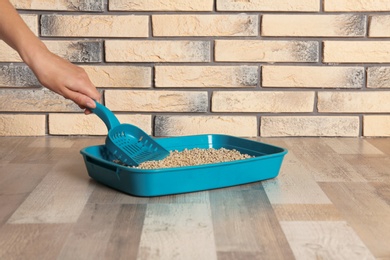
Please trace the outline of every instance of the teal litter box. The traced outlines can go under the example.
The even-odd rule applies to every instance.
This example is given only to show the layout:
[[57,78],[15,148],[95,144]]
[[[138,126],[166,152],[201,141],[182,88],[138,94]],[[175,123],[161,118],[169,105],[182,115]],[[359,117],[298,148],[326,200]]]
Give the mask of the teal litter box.
[[197,148],[201,149],[216,148],[235,149],[242,153],[245,153],[255,157],[248,159],[209,164],[171,168],[153,169],[140,169],[123,166],[113,162],[108,153],[104,145],[93,146],[87,147],[81,150],[89,176],[96,181],[115,189],[131,195],[145,197],[184,193],[220,188],[244,184],[274,178],[278,175],[284,157],[287,152],[286,149],[274,146],[260,142],[227,135],[209,134],[199,135],[174,137],[154,139],[165,148],[170,151],[174,150],[181,151],[185,149],[192,149]]

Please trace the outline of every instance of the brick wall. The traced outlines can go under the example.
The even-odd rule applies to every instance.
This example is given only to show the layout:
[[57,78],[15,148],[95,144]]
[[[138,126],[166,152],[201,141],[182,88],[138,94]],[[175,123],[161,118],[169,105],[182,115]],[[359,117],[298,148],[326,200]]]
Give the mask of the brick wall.
[[[104,94],[104,103],[116,113],[121,121],[134,124],[156,136],[167,136],[209,133],[221,133],[240,136],[390,136],[390,0],[355,0],[163,0],[12,0],[28,25],[47,45],[50,50],[84,68],[93,82]],[[106,135],[105,125],[94,115],[85,117],[75,104],[41,87],[35,77],[12,49],[0,41],[0,135]]]

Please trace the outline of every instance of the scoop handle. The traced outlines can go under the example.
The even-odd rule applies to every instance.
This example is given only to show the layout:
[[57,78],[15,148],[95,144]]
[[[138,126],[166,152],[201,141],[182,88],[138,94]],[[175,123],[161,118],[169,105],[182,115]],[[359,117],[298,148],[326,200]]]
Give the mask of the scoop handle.
[[96,108],[90,110],[94,113],[104,122],[108,130],[109,131],[115,127],[120,125],[120,123],[119,121],[112,111],[111,112],[108,108],[101,104],[95,101],[96,107]]

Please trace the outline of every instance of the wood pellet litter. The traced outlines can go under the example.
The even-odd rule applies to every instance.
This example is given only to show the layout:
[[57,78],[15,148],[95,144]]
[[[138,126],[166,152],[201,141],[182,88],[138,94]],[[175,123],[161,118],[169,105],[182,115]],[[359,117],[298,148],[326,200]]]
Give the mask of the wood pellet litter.
[[221,149],[210,148],[206,149],[195,148],[193,149],[185,149],[180,152],[176,150],[170,152],[168,156],[162,160],[156,161],[147,161],[142,163],[138,166],[132,168],[145,169],[153,169],[170,168],[177,167],[192,166],[206,164],[211,164],[230,161],[246,159],[255,157],[250,155],[241,153],[234,149],[219,148]]

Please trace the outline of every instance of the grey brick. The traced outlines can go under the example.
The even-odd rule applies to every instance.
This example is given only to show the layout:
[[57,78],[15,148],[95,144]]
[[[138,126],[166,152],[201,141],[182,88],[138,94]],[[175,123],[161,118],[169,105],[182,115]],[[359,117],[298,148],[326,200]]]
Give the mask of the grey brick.
[[1,66],[0,69],[0,87],[40,87],[41,85],[36,77],[30,69],[30,68],[25,65],[14,65],[10,65]]
[[256,116],[227,116],[215,115],[217,116],[204,115],[200,116],[196,115],[197,116],[156,116],[155,123],[155,136],[173,136],[184,135],[207,134],[211,133],[220,134],[224,134],[242,136],[256,136],[258,127]]
[[370,88],[390,88],[390,67],[372,67],[367,69],[367,87]]
[[56,17],[57,16],[49,14],[51,15],[42,15],[40,20],[41,34],[41,35],[45,36],[50,35],[56,35],[56,28],[58,28],[58,26],[56,23]]
[[80,0],[79,3],[78,10],[81,11],[95,11],[100,12],[104,11],[104,2],[106,1],[100,0]]
[[74,42],[69,45],[69,50],[71,50],[72,51],[68,57],[67,58],[72,62],[102,62],[102,58],[103,46],[102,42],[96,41],[81,41],[77,42]]
[[17,89],[0,89],[0,111],[9,112],[81,112],[80,108],[76,104],[69,100],[66,100],[61,96],[47,89],[43,88],[35,90]]
[[319,46],[318,42],[312,41],[306,41],[308,42],[302,41],[295,41],[297,42],[293,42],[292,48],[292,52],[298,61],[307,62],[315,62],[319,61]]
[[361,14],[358,14],[354,15],[348,15],[342,16],[342,20],[343,26],[339,29],[343,32],[347,35],[349,35],[364,36],[366,32],[366,16]]

